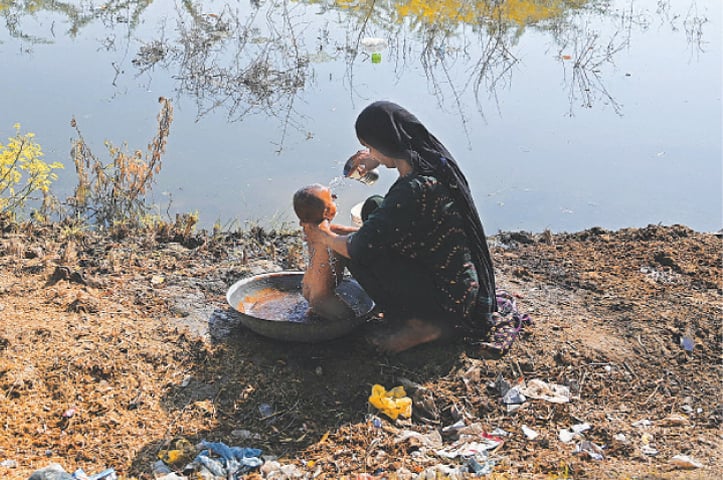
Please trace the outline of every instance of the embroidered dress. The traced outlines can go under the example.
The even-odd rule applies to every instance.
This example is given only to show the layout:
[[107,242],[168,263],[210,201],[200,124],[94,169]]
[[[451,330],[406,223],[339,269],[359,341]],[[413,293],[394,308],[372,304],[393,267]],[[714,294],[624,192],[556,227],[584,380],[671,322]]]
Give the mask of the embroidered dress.
[[484,330],[487,324],[483,314],[493,311],[488,306],[494,302],[494,296],[480,286],[477,270],[473,262],[463,219],[448,188],[434,177],[427,175],[411,175],[397,179],[379,206],[370,214],[359,231],[351,236],[348,245],[351,260],[349,267],[351,273],[384,311],[394,315],[442,316],[458,327],[463,327],[467,330]]

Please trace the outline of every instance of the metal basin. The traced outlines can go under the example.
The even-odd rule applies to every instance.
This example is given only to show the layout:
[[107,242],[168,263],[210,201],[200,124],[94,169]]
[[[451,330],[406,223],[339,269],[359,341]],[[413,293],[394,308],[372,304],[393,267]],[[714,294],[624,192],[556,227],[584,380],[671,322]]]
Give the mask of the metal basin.
[[310,312],[308,302],[302,297],[301,288],[303,273],[286,271],[258,275],[240,280],[230,287],[227,293],[227,302],[237,312],[243,325],[258,334],[279,340],[305,342],[317,342],[340,337],[350,332],[369,318],[375,304],[357,282],[346,279],[337,287],[336,292],[351,308],[357,316],[335,320],[328,320]]

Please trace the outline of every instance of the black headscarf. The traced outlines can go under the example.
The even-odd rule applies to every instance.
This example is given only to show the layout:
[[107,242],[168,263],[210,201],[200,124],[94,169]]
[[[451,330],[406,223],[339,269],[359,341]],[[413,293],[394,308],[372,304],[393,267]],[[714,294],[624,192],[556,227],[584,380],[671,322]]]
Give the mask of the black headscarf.
[[496,311],[495,282],[493,267],[483,227],[472,197],[467,180],[449,151],[413,114],[397,104],[386,101],[377,101],[366,107],[358,116],[355,125],[357,138],[388,156],[408,160],[418,174],[433,176],[448,187],[465,221],[465,229],[469,239],[473,260],[477,269],[480,283],[480,301],[489,302],[488,311]]

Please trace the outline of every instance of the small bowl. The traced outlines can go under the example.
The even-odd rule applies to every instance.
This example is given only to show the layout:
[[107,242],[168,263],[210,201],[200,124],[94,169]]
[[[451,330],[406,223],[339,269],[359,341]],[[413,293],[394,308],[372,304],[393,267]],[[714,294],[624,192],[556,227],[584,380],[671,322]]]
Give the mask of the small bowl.
[[243,325],[258,334],[278,340],[314,343],[340,337],[349,333],[370,318],[375,304],[357,282],[351,279],[344,279],[335,290],[350,306],[357,316],[346,319],[330,320],[308,313],[308,304],[301,294],[301,284],[304,273],[285,271],[258,275],[243,279],[232,285],[227,292],[227,302],[238,314]]

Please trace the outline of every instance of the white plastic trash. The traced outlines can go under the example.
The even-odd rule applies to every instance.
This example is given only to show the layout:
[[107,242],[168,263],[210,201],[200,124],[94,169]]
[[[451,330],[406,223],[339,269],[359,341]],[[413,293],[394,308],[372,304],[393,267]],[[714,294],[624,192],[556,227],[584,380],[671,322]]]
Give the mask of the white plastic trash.
[[702,468],[703,466],[701,463],[686,455],[676,455],[670,459],[670,463],[680,468],[687,469],[691,469]]
[[362,39],[361,38],[360,43],[366,52],[371,53],[376,53],[381,51],[387,48],[388,44],[387,40],[383,38],[373,37],[366,37]]
[[539,435],[539,433],[525,425],[522,425],[521,429],[525,435],[529,440],[533,440],[537,438]]

